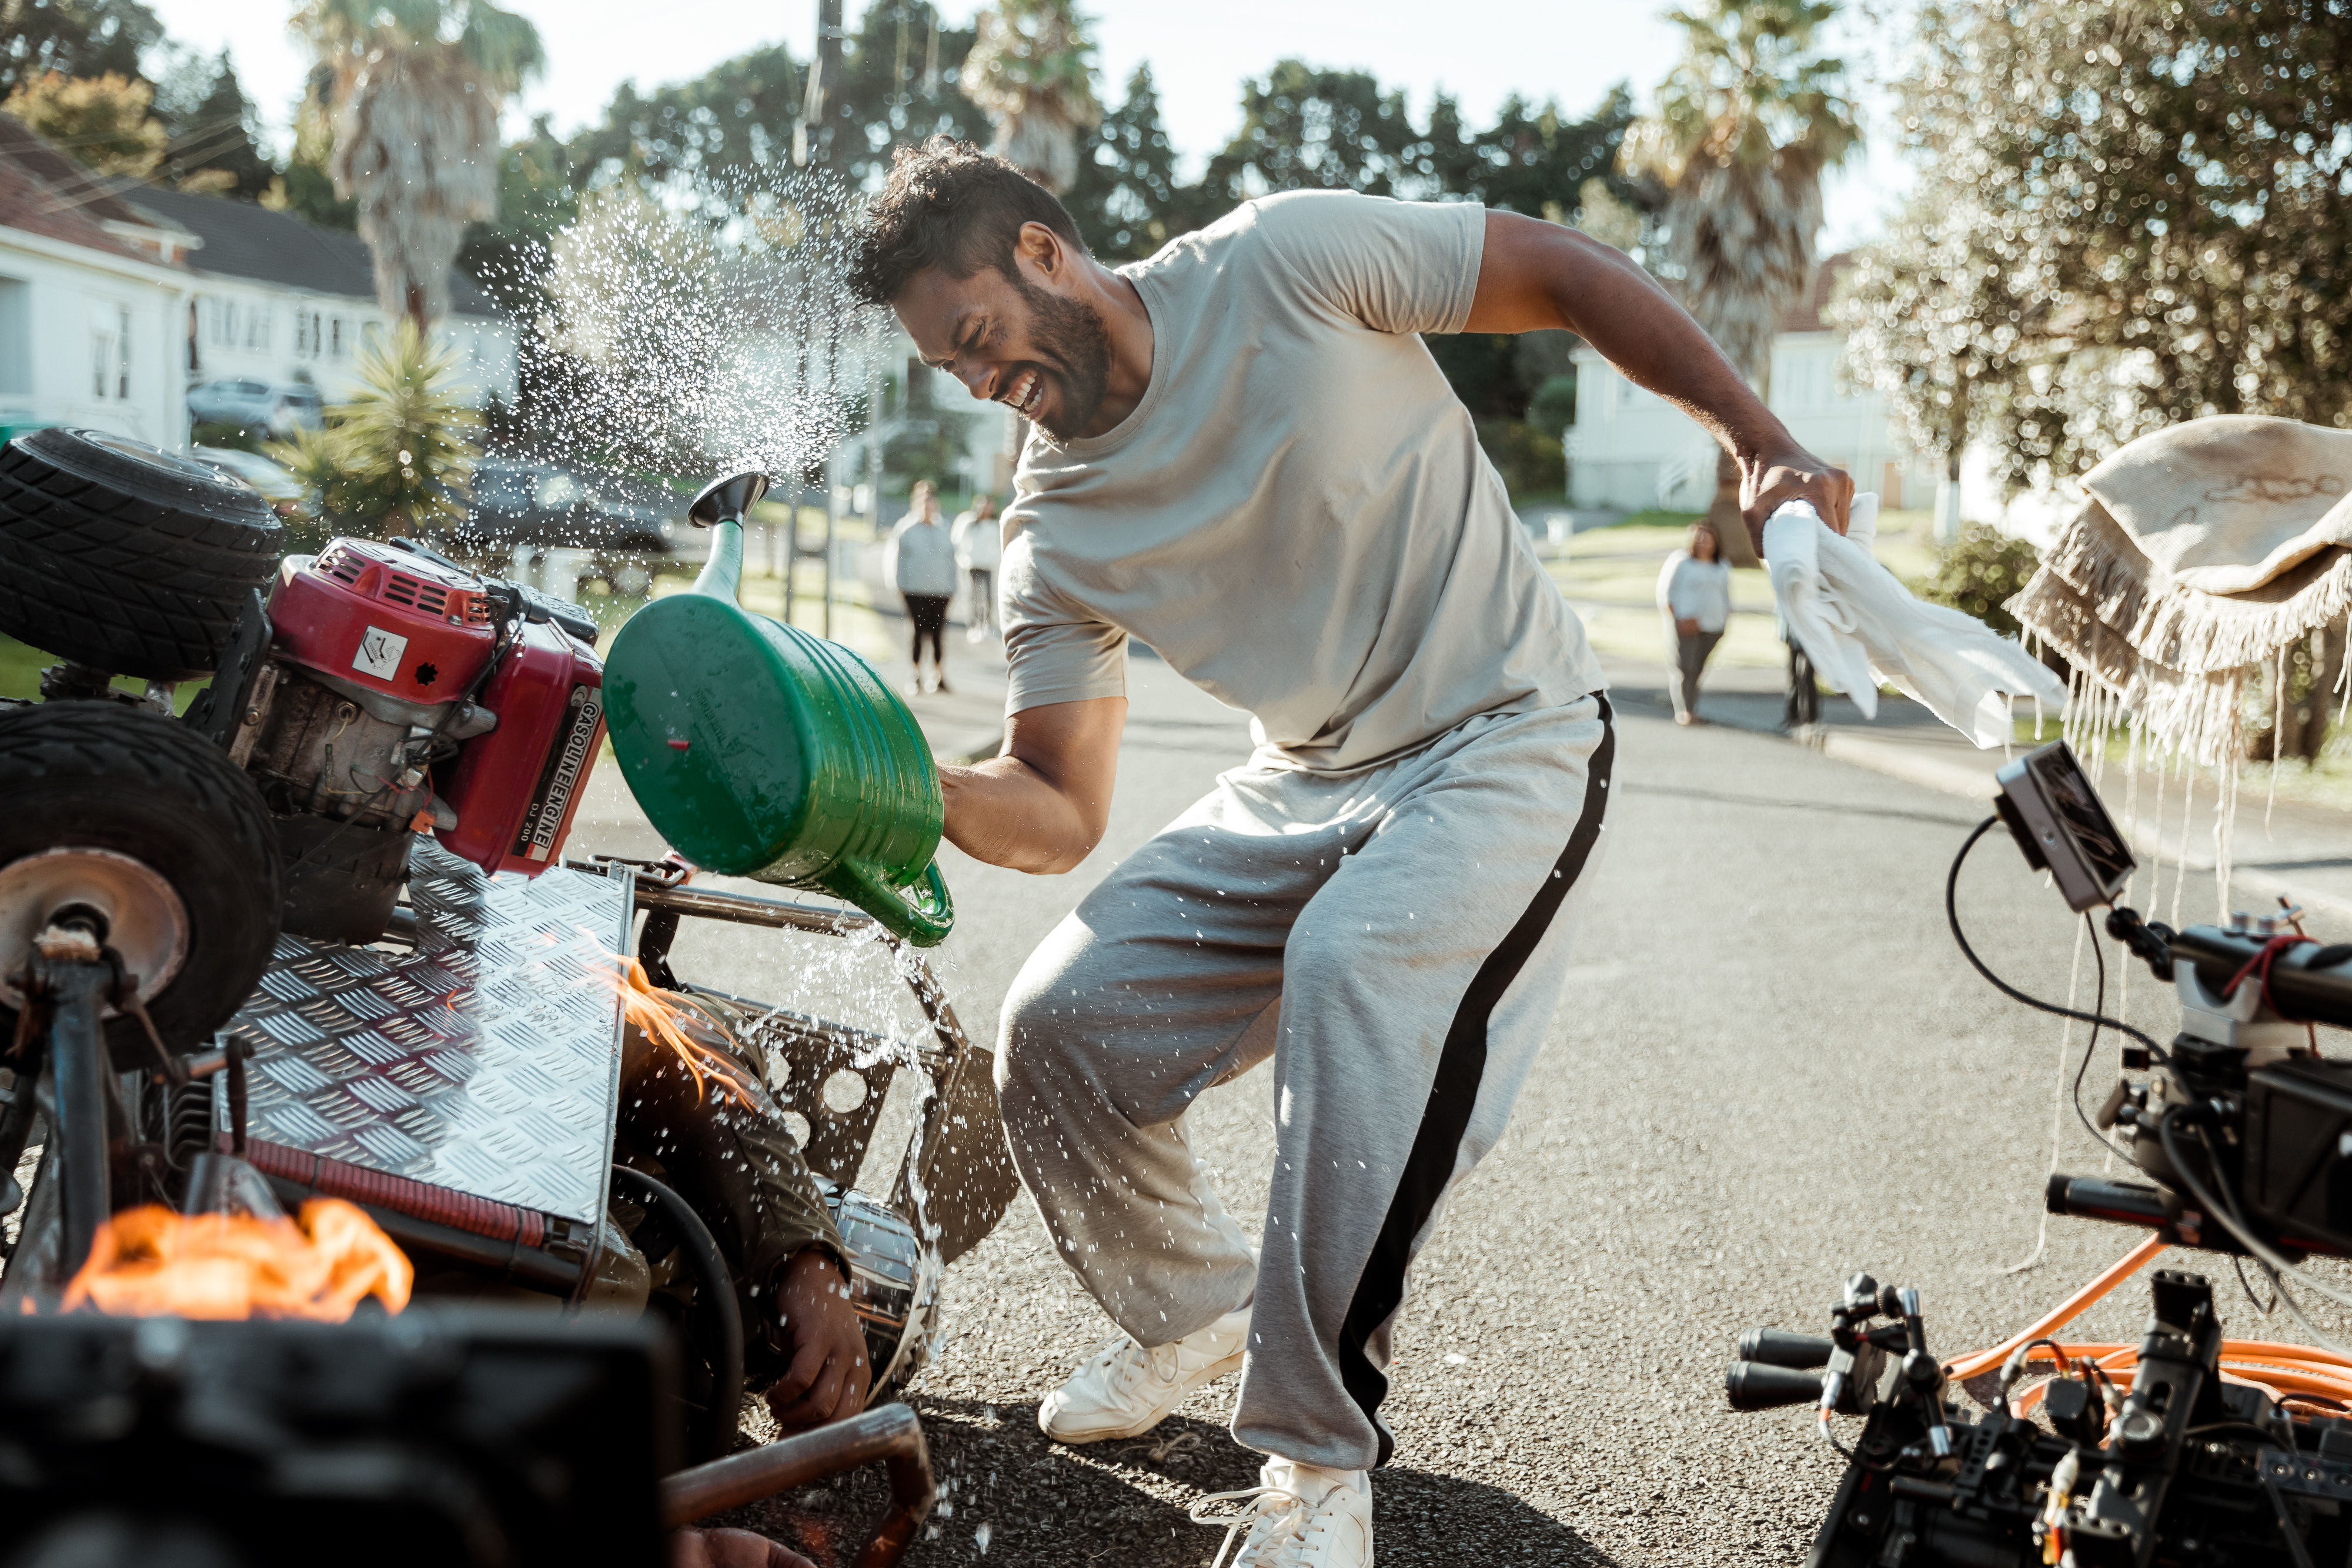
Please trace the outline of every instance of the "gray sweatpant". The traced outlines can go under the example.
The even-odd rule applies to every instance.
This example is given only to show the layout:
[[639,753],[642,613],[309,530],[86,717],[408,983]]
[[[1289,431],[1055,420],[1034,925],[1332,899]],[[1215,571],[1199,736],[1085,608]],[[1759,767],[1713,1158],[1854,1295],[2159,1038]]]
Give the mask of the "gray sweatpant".
[[[1476,717],[1402,761],[1338,778],[1246,765],[1109,873],[1029,959],[1006,1001],[996,1076],[1013,1158],[1064,1257],[1116,1323],[1148,1347],[1181,1338],[1253,1300],[1252,1333],[1234,1430],[1244,1445],[1296,1460],[1351,1470],[1386,1462],[1393,1441],[1377,1416],[1408,1270],[1448,1191],[1499,1138],[1561,996],[1582,875],[1600,844],[1614,744],[1606,700],[1595,695],[1558,709]],[[1183,1116],[1200,1094],[1271,1057],[1277,1079],[1275,1164],[1260,1259],[1211,1187],[1187,1141]]]

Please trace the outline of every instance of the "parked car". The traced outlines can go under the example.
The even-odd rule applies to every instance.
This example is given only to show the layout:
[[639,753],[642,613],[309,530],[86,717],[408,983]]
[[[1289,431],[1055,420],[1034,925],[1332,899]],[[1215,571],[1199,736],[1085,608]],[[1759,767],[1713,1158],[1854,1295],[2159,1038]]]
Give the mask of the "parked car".
[[224,470],[270,502],[275,509],[284,512],[299,505],[303,487],[287,470],[259,454],[237,449],[199,445],[192,449],[191,456]]
[[593,502],[610,529],[614,542],[611,548],[669,553],[680,530],[691,528],[686,518],[687,501],[661,486],[626,479],[600,477],[593,482]]
[[669,514],[632,489],[609,482],[593,489],[577,474],[558,465],[510,458],[487,457],[477,461],[470,485],[471,514],[460,531],[468,548],[488,549],[522,544],[606,551],[664,551],[665,539],[661,525]]
[[299,383],[277,383],[252,378],[223,378],[191,388],[187,398],[191,420],[251,429],[259,428],[282,437],[298,426],[315,427],[322,421],[323,402],[316,388]]

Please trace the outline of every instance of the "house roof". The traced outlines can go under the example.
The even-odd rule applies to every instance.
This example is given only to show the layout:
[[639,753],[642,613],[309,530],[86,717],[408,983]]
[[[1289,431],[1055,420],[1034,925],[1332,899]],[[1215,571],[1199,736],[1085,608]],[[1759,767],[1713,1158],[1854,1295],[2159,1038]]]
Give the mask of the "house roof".
[[[313,225],[293,214],[220,196],[185,193],[134,182],[97,179],[14,118],[0,113],[0,225],[116,256],[152,262],[156,256],[106,227],[116,224],[183,236],[195,247],[184,268],[201,275],[234,277],[365,300],[374,298],[373,265],[367,246],[357,235]],[[462,269],[452,267],[449,285],[452,313],[474,318],[499,315],[494,303]]]
[[152,262],[155,256],[106,229],[110,223],[152,228],[154,222],[131,210],[113,192],[12,117],[0,113],[0,225],[123,258]]
[[[150,214],[165,226],[187,230],[204,242],[191,262],[195,272],[307,289],[330,295],[372,299],[375,296],[372,260],[366,244],[355,235],[315,225],[293,214],[225,197],[142,185],[120,190],[126,204]],[[452,267],[449,285],[451,311],[463,316],[491,317],[499,313],[492,301],[462,269]]]
[[1823,259],[1816,268],[1811,282],[1800,300],[1784,313],[1779,329],[1781,333],[1814,332],[1831,329],[1821,314],[1830,301],[1838,275],[1853,263],[1853,252],[1848,251],[1834,254]]

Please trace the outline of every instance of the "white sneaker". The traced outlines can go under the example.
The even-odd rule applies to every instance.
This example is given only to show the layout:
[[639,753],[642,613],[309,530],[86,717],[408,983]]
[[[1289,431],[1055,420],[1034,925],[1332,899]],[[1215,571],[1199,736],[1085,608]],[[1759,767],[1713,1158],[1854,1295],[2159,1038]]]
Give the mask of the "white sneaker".
[[[1231,1568],[1370,1568],[1373,1562],[1371,1505],[1367,1473],[1329,1469],[1276,1458],[1262,1466],[1260,1488],[1208,1495],[1192,1505],[1189,1515],[1195,1523],[1226,1527],[1226,1536],[1211,1568],[1222,1568],[1237,1534],[1248,1531]],[[1239,1501],[1246,1505],[1225,1515],[1213,1514],[1212,1505],[1221,1501]]]
[[1124,1333],[1108,1343],[1040,1404],[1038,1424],[1046,1436],[1063,1443],[1078,1444],[1134,1437],[1155,1427],[1194,1391],[1243,1364],[1251,1311],[1246,1306],[1180,1340],[1147,1350]]

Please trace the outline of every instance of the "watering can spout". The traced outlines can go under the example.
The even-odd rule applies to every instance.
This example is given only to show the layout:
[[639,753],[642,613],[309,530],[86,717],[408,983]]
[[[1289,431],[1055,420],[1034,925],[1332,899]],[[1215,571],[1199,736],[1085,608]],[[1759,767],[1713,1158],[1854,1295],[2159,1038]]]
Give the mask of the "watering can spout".
[[740,520],[748,510],[763,497],[771,485],[767,476],[757,471],[746,470],[721,476],[706,486],[688,507],[688,519],[697,526],[709,528],[723,520]]
[[691,503],[687,516],[695,526],[714,529],[708,563],[695,584],[694,591],[735,601],[740,585],[742,549],[741,517],[766,494],[771,481],[759,471],[746,470],[721,476],[705,487]]

